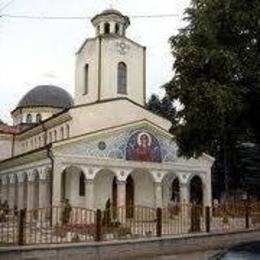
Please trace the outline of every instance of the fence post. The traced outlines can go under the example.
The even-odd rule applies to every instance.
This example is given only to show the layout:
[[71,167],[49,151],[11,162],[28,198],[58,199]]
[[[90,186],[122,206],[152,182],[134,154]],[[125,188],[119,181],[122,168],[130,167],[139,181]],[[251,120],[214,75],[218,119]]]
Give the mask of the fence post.
[[157,208],[156,211],[156,235],[157,237],[161,237],[162,233],[162,208]]
[[205,220],[206,232],[210,232],[210,208],[211,207],[207,206],[205,208]]
[[26,215],[26,209],[21,209],[19,213],[18,222],[18,245],[24,245],[25,243],[24,235],[24,231]]
[[101,241],[102,233],[102,213],[100,209],[99,208],[96,212],[96,235],[95,240],[97,241]]
[[250,211],[249,202],[247,201],[245,201],[245,228],[248,229],[249,229],[249,221]]

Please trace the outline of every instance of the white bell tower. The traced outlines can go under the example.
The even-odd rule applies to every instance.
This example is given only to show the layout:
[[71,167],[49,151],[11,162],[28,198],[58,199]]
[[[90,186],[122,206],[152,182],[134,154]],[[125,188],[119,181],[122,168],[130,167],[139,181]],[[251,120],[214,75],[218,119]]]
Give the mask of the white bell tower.
[[122,15],[119,11],[112,9],[108,9],[95,16],[91,21],[96,30],[96,38],[87,38],[77,53],[76,62],[75,105],[84,104],[122,97],[125,97],[141,105],[144,105],[145,99],[146,61],[146,48],[126,37],[126,30],[130,24],[129,17]]

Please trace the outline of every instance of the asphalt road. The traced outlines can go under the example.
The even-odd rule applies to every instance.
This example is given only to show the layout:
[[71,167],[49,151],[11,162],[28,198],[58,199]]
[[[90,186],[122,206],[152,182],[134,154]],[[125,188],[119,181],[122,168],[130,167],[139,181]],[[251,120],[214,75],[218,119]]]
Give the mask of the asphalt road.
[[175,260],[207,260],[208,258],[209,257],[217,253],[217,251],[204,251],[202,252],[196,252],[185,254],[180,254],[163,256],[149,257],[139,257],[134,259],[138,260]]

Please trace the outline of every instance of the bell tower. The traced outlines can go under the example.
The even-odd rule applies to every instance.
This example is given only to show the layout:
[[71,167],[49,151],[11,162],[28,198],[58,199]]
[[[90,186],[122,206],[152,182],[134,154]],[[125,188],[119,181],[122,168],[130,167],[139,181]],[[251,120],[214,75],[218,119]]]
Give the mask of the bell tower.
[[130,24],[129,18],[118,11],[113,9],[108,9],[97,15],[91,20],[97,35],[93,38],[88,38],[83,44],[76,55],[76,61],[75,104],[84,104],[122,97],[125,97],[141,105],[145,104],[145,88],[146,70],[145,66],[146,54],[146,48],[126,37],[126,31]]

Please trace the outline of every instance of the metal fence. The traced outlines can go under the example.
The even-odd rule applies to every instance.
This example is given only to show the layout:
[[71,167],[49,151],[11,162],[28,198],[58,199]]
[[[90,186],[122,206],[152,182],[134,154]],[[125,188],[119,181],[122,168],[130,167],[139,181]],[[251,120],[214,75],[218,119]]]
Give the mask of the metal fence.
[[213,207],[203,207],[200,205],[178,203],[166,208],[153,208],[138,206],[129,207],[109,208],[102,210],[91,210],[83,208],[66,206],[67,207],[57,207],[26,210],[0,209],[0,245],[4,246],[17,244],[22,245],[80,242],[146,238],[168,236],[177,236],[210,232],[227,232],[240,231],[250,229],[258,229],[260,226],[260,203],[237,202],[235,203],[226,203]]

